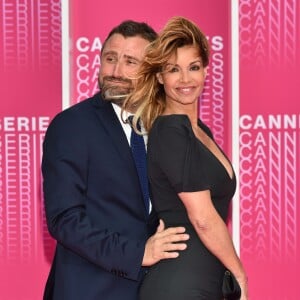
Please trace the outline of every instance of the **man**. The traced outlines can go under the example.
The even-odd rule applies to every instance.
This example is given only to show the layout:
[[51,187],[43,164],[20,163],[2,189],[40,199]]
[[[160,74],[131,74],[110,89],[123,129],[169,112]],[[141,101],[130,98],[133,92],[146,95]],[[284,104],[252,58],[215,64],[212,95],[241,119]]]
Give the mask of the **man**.
[[147,24],[127,20],[113,29],[104,43],[101,53],[101,66],[99,75],[100,93],[58,114],[51,123],[47,131],[43,147],[42,169],[44,180],[44,193],[47,222],[50,233],[57,241],[56,251],[44,295],[44,299],[66,300],[133,300],[137,299],[139,285],[145,273],[145,268],[163,259],[177,258],[179,250],[184,250],[186,246],[183,241],[188,239],[182,227],[165,229],[162,221],[156,230],[157,223],[154,213],[149,214],[145,207],[142,192],[127,136],[130,126],[121,121],[121,106],[125,96],[131,89],[133,84],[132,79],[142,61],[145,48],[157,35]]

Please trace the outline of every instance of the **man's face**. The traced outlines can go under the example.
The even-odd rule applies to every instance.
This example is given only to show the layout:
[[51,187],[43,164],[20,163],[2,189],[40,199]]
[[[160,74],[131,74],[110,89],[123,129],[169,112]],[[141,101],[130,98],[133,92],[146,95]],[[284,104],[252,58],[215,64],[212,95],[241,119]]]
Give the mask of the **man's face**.
[[126,95],[133,89],[134,77],[143,59],[145,49],[149,42],[141,37],[140,36],[124,38],[121,34],[113,34],[106,43],[104,49],[102,49],[101,58],[101,66],[99,74],[99,85],[104,99],[106,99],[116,103],[116,104],[121,105]]

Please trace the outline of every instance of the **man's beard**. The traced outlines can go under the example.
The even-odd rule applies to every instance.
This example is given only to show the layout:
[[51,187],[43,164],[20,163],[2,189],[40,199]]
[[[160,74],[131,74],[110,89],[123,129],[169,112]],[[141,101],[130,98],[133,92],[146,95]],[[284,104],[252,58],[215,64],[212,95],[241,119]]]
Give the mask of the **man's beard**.
[[[121,106],[128,95],[132,90],[132,82],[130,79],[110,76],[103,77],[102,84],[99,80],[99,84],[102,96],[104,100],[110,101],[120,106]],[[121,83],[122,84],[127,84],[125,85],[117,85]]]

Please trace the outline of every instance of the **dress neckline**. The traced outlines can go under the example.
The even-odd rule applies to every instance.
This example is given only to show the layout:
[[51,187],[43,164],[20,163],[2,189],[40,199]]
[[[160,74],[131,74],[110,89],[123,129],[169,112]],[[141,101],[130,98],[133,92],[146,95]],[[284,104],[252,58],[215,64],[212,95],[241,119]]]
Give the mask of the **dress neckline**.
[[188,120],[189,127],[192,132],[194,137],[200,144],[218,163],[224,170],[230,181],[234,181],[235,179],[235,173],[232,165],[226,154],[224,152],[214,140],[212,136],[210,136],[205,128],[205,124],[202,122],[200,118],[198,118],[198,123],[197,121],[198,126],[203,132],[211,141],[214,144],[224,157],[224,158],[228,163],[231,169],[231,173],[230,173],[222,162],[205,144],[195,135],[191,122],[189,118],[186,114],[170,114],[166,115],[162,115],[159,117],[177,116],[180,118],[184,118]]

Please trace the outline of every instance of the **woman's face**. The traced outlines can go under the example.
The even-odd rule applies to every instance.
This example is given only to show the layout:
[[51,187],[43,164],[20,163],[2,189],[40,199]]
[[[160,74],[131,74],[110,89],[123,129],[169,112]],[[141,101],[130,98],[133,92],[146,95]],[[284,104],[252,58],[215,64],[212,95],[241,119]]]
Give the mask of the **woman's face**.
[[177,53],[172,56],[164,67],[162,72],[157,74],[158,81],[163,85],[166,95],[166,101],[167,107],[181,105],[187,105],[197,103],[199,97],[203,90],[207,68],[204,68],[202,64],[202,60],[199,54],[199,49],[194,46],[184,46],[177,49]]

